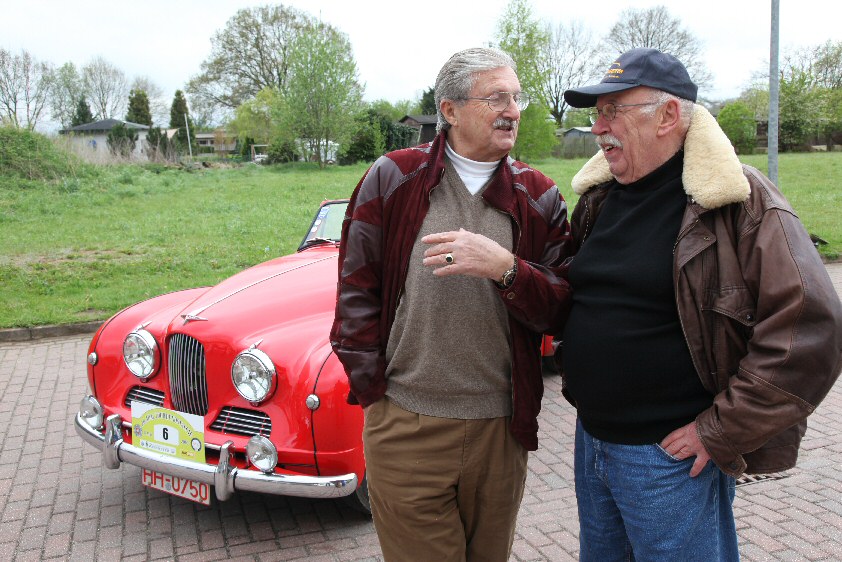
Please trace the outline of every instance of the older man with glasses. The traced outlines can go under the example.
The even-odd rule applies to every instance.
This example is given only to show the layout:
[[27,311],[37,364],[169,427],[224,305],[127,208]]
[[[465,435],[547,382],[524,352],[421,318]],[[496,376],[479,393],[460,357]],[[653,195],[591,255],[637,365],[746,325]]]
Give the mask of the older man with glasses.
[[529,166],[508,156],[516,141],[521,111],[529,104],[509,56],[497,50],[477,48],[455,53],[440,70],[435,86],[439,133],[432,143],[387,154],[373,164],[354,191],[345,220],[340,251],[338,298],[331,340],[350,380],[350,400],[364,406],[365,424],[363,438],[371,509],[384,558],[389,561],[508,561],[526,476],[527,451],[537,449],[537,420],[543,389],[539,348],[542,332],[558,328],[570,294],[557,271],[569,253],[570,239],[566,205],[553,181]]
[[732,504],[738,475],[781,471],[794,466],[807,418],[831,388],[842,367],[842,306],[811,239],[780,190],[756,169],[741,164],[714,118],[696,102],[697,88],[678,59],[654,49],[634,49],[621,55],[598,84],[564,92],[570,106],[591,109],[592,130],[601,149],[573,179],[573,189],[580,197],[571,219],[576,254],[567,265],[566,276],[573,290],[573,301],[560,348],[565,393],[577,409],[575,478],[580,524],[580,559],[584,561],[657,560],[739,560]]

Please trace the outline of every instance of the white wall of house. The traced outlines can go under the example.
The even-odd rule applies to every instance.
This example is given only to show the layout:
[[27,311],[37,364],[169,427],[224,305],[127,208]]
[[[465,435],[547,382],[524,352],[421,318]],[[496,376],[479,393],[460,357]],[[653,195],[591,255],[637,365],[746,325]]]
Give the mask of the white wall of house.
[[[109,155],[109,148],[107,142],[107,132],[86,133],[82,132],[78,132],[72,134],[66,135],[70,142],[80,151],[88,151],[92,153],[105,155]],[[145,161],[148,159],[145,153],[147,130],[136,130],[138,137],[132,156],[133,160]]]

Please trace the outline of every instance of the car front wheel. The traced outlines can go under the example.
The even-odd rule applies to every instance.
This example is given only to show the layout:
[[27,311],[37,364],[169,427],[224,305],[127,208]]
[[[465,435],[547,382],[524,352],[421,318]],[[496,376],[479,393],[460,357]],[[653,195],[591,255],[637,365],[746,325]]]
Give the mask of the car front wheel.
[[353,494],[345,497],[344,500],[347,505],[356,511],[363,513],[367,515],[371,515],[371,511],[368,491],[367,478],[364,478]]

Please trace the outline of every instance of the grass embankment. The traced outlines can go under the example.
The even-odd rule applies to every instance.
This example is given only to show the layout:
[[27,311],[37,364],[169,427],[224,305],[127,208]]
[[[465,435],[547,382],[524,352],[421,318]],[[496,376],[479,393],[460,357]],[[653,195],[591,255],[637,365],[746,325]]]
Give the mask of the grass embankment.
[[[292,252],[297,247],[321,199],[348,197],[368,165],[322,169],[304,164],[271,167],[253,166],[193,170],[131,165],[92,167],[39,145],[36,163],[16,159],[13,167],[6,153],[0,151],[0,328],[51,324],[103,319],[128,304],[169,291],[215,283],[244,268],[276,256]],[[782,155],[779,167],[782,187],[809,230],[830,242],[822,251],[834,258],[842,248],[842,226],[839,221],[842,154]],[[535,166],[556,180],[571,205],[576,201],[568,185],[585,160],[535,161]],[[763,170],[766,156],[746,159]],[[38,159],[48,159],[49,166],[39,166]]]

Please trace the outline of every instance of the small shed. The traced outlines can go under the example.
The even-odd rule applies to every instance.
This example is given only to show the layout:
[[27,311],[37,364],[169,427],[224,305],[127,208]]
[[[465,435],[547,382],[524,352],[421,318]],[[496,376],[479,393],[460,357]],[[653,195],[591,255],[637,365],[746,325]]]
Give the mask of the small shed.
[[564,157],[589,157],[595,154],[599,149],[596,143],[596,137],[591,131],[591,127],[572,127],[562,131],[561,138],[561,155]]
[[437,115],[405,115],[399,122],[402,124],[418,129],[419,135],[416,144],[422,144],[432,141],[436,135]]
[[78,146],[94,152],[103,151],[108,152],[107,138],[109,131],[119,124],[123,124],[128,129],[136,130],[138,137],[132,157],[139,159],[146,159],[144,152],[145,142],[149,127],[146,125],[114,119],[105,119],[98,121],[60,130],[60,134],[66,135]]

